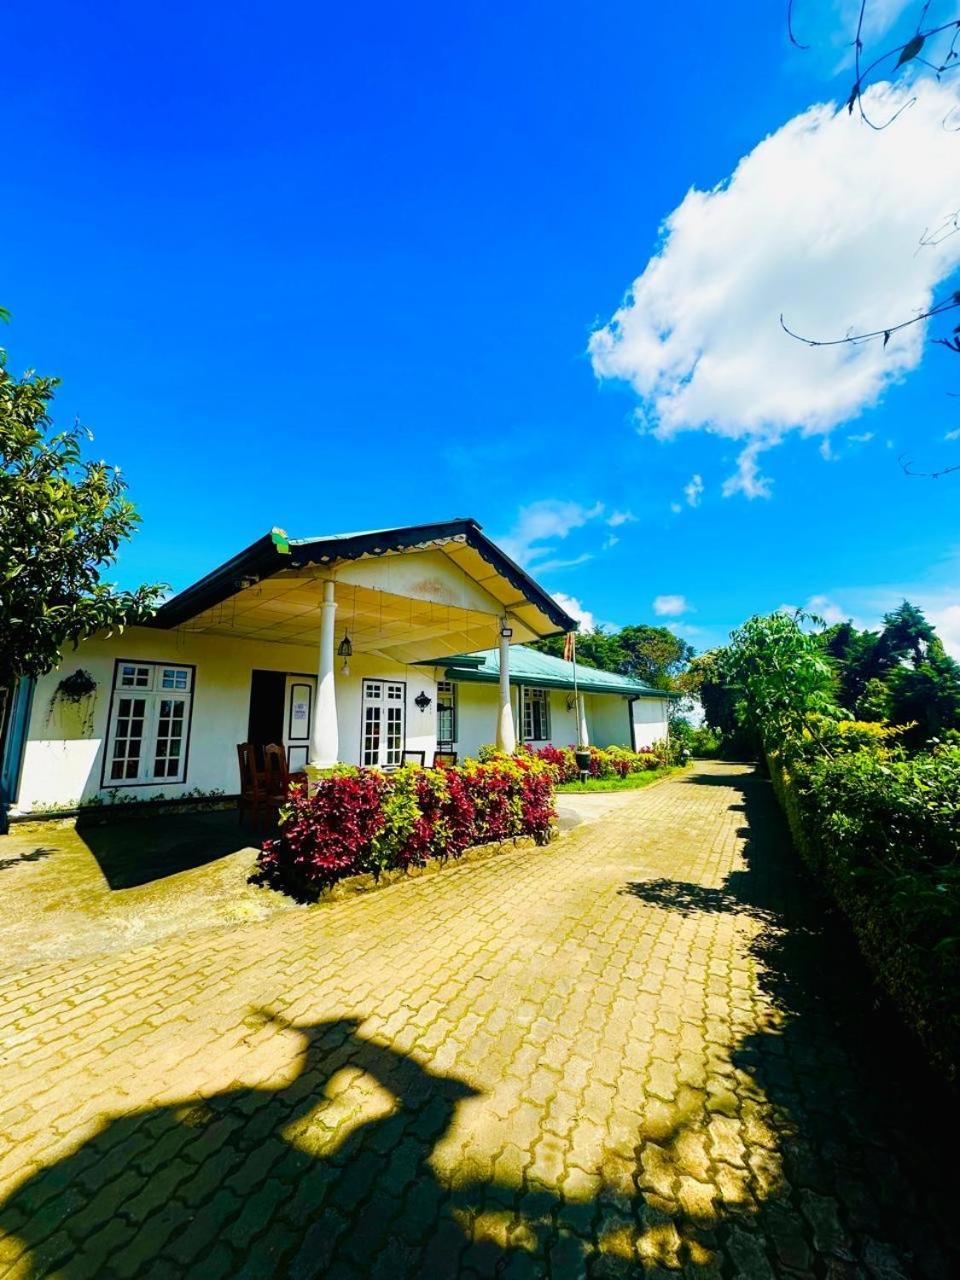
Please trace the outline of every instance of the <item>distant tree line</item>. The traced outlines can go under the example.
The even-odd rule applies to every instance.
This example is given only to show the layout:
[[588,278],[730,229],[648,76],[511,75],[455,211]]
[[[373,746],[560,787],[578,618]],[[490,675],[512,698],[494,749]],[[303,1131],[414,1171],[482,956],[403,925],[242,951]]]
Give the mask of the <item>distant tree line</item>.
[[[616,632],[599,628],[578,634],[576,640],[577,661],[586,666],[633,678],[660,689],[677,689],[681,687],[679,682],[695,652],[693,647],[666,627],[639,624],[624,627]],[[530,646],[550,656],[563,657],[564,637],[553,637]]]

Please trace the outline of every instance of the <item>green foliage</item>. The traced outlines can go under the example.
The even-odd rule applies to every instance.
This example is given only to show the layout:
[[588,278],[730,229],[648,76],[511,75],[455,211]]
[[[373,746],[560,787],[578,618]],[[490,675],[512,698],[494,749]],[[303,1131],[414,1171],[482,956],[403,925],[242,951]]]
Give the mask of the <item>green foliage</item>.
[[101,574],[139,522],[118,470],[102,461],[84,461],[81,446],[86,434],[78,426],[53,434],[48,410],[59,381],[30,375],[18,380],[7,371],[5,353],[0,350],[0,689],[11,686],[19,677],[42,675],[57,665],[65,645],[101,630],[141,620],[151,613],[161,593],[157,586],[122,592],[101,581]]
[[960,665],[946,655],[941,642],[920,609],[906,601],[885,616],[881,632],[859,631],[848,621],[824,631],[819,640],[827,656],[834,661],[838,673],[841,703],[860,719],[915,724],[908,740],[914,747],[953,728],[960,728]]
[[802,627],[808,616],[799,612],[789,615],[781,612],[752,618],[731,634],[731,645],[717,653],[716,676],[732,699],[735,718],[739,725],[758,737],[767,749],[801,739],[811,713],[831,720],[843,718],[835,699],[837,683],[833,667],[817,639]]
[[685,749],[689,756],[699,758],[720,758],[723,745],[721,735],[707,724],[693,727],[687,719],[679,718],[671,722],[671,740]]
[[[849,918],[864,956],[925,1044],[931,1059],[952,1078],[960,1065],[960,1016],[954,995],[960,987],[960,748],[951,741],[960,735],[960,667],[950,659],[920,610],[906,602],[885,617],[880,632],[861,632],[847,622],[816,634],[803,628],[803,615],[752,619],[732,635],[730,646],[700,660],[704,706],[712,725],[733,718],[759,737],[767,752],[772,779],[801,853]],[[844,701],[860,717],[854,720],[839,710]]]
[[789,772],[776,752],[771,759],[771,775],[788,817],[798,848],[849,918],[864,956],[927,1048],[930,1057],[949,1078],[956,1078],[960,1064],[960,1008],[956,1001],[960,977],[960,748],[943,746],[908,756],[890,744],[894,734],[875,725],[840,728],[852,750],[832,757],[810,748],[796,755]]
[[[600,628],[577,635],[577,657],[584,665],[634,678],[658,688],[674,689],[678,678],[695,653],[692,646],[665,627],[634,625],[609,633]],[[532,644],[533,648],[556,657],[563,657],[563,637],[554,637]]]
[[311,899],[346,876],[400,871],[460,856],[469,845],[502,841],[527,835],[545,845],[554,832],[554,766],[526,752],[511,757],[492,751],[481,761],[467,759],[462,766],[427,770],[412,765],[387,774],[378,770],[341,765],[328,770],[315,771],[308,784],[293,785],[281,813],[278,838],[265,841],[258,859],[260,881]]

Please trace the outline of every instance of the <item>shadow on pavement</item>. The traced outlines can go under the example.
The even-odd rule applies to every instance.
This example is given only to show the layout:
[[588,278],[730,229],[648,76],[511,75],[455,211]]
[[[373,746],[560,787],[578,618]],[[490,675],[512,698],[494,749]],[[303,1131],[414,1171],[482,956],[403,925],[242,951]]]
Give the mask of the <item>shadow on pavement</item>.
[[[793,850],[787,828],[768,781],[752,773],[727,771],[718,763],[717,771],[683,780],[687,786],[723,786],[739,793],[730,809],[745,812],[743,869],[730,872],[718,888],[664,879],[629,883],[623,891],[647,904],[680,914],[721,913],[742,919],[759,984],[779,1016],[779,1024],[768,1033],[748,1035],[734,1047],[730,1060],[759,1086],[774,1112],[783,1167],[784,1188],[763,1206],[764,1218],[779,1218],[788,1239],[809,1223],[820,1265],[832,1276],[933,1277],[960,1275],[960,1243],[955,1214],[957,1141],[960,1136],[955,1095],[926,1067],[920,1049],[868,974],[844,918],[827,902]],[[798,1247],[795,1267],[813,1265],[805,1249]]]
[[107,821],[84,815],[77,819],[76,832],[97,862],[110,888],[116,890],[139,886],[208,864],[260,841],[268,831],[258,831],[248,824],[240,824],[235,810],[124,818],[112,814]]
[[601,1165],[584,1170],[571,1160],[550,1187],[529,1177],[522,1161],[509,1176],[467,1154],[444,1165],[436,1160],[437,1145],[450,1131],[461,1103],[481,1095],[468,1081],[431,1070],[411,1055],[359,1034],[360,1021],[345,1017],[299,1026],[266,1011],[256,1015],[254,1036],[299,1034],[301,1049],[294,1076],[278,1086],[246,1086],[113,1116],[77,1150],[29,1175],[0,1206],[1,1260],[27,1259],[16,1275],[56,1275],[66,1280],[147,1277],[367,1280],[527,1277],[566,1280],[587,1276],[816,1277],[820,1280],[931,1280],[959,1275],[950,1122],[942,1091],[918,1068],[913,1048],[887,1019],[838,924],[829,919],[794,860],[767,784],[748,774],[721,775],[742,801],[750,824],[744,865],[715,890],[672,881],[634,882],[624,892],[660,911],[730,917],[745,931],[749,959],[774,1007],[765,1030],[726,1038],[707,1021],[701,1047],[716,1068],[703,1084],[681,1087],[668,1103],[651,1091],[619,1132],[610,1129]]

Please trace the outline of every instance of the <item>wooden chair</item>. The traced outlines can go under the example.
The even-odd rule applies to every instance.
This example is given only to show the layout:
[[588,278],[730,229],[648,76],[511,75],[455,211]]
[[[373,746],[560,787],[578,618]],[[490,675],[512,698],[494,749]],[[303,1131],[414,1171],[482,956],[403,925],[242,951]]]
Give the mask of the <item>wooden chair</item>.
[[261,786],[260,781],[261,775],[258,769],[253,744],[247,742],[237,744],[237,751],[240,781],[240,788],[238,804],[238,818],[242,824],[245,812],[250,814],[256,823],[259,815]]
[[425,767],[426,751],[403,750],[401,758],[401,767],[411,763],[418,764],[421,768]]
[[280,807],[285,803],[291,781],[295,781],[300,775],[290,776],[287,766],[286,754],[282,745],[268,744],[262,748],[263,769],[257,767],[257,751],[252,743],[237,744],[241,784],[239,804],[239,818],[242,823],[245,811],[249,812],[255,825],[261,827],[261,814],[275,817]]
[[455,751],[446,751],[436,750],[433,756],[433,768],[455,766],[458,762],[458,753]]

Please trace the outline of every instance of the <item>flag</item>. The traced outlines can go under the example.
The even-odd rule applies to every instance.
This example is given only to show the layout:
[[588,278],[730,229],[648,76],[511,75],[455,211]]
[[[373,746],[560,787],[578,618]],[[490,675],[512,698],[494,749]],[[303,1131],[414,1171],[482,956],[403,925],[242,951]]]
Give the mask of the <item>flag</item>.
[[573,631],[566,633],[564,642],[563,657],[564,661],[571,661],[575,660],[575,634]]

